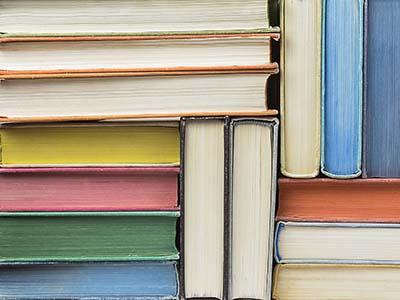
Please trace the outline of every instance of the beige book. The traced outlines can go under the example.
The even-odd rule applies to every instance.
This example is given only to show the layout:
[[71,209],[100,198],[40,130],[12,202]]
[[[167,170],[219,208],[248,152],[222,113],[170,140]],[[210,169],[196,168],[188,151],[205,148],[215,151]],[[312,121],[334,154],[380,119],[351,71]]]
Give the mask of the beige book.
[[320,160],[320,129],[321,75],[321,34],[322,30],[321,13],[321,0],[285,0],[281,7],[282,46],[281,53],[281,120],[282,124],[281,137],[281,171],[286,177],[303,178],[315,177],[319,172]]
[[366,300],[390,300],[399,299],[400,291],[400,266],[396,265],[344,265],[294,264],[286,265],[278,265],[275,269],[273,299],[278,300]]

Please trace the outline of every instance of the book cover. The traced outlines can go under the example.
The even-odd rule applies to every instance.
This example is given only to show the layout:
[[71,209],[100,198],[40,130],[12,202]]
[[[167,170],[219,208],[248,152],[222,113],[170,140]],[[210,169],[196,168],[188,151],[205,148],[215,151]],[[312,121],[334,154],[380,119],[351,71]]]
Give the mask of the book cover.
[[325,222],[371,222],[400,223],[400,204],[398,200],[400,197],[400,179],[358,179],[340,180],[320,178],[311,180],[295,180],[283,178],[279,180],[279,205],[277,213],[277,219],[283,221],[302,221]]
[[361,152],[362,144],[361,140],[362,130],[362,81],[363,51],[363,0],[354,0],[348,1],[344,0],[334,1],[324,0],[323,18],[324,22],[322,56],[322,117],[321,168],[322,173],[332,178],[347,178],[358,177],[361,173]]
[[0,168],[0,211],[120,211],[155,210],[178,210],[178,185],[179,167],[123,167],[105,168],[94,167],[90,168]]
[[2,299],[91,299],[95,300],[106,299],[138,299],[157,300],[178,299],[178,284],[176,262],[168,261],[163,262],[155,261],[147,262],[131,262],[127,263],[117,262],[73,263],[59,263],[45,264],[41,263],[13,264],[6,264],[1,266],[0,279],[0,294]]
[[98,123],[74,124],[44,124],[32,126],[11,125],[0,127],[1,149],[1,167],[8,167],[81,166],[133,166],[156,165],[179,165],[179,129],[175,123],[133,123],[122,122],[110,124]]
[[281,120],[281,171],[283,175],[295,178],[310,178],[318,175],[320,167],[320,132],[321,122],[320,117],[321,95],[321,60],[322,2],[318,0],[286,0],[281,2],[281,27],[282,31],[281,48],[281,108],[280,112]]
[[400,146],[398,135],[400,127],[400,104],[398,100],[400,93],[400,86],[397,79],[400,65],[400,40],[396,37],[400,36],[400,2],[393,0],[384,1],[374,0],[367,0],[365,11],[365,31],[364,98],[364,128],[363,171],[363,177],[400,177],[400,161],[398,157],[398,150]]
[[26,212],[0,213],[0,262],[26,262],[79,261],[127,261],[150,260],[170,260],[179,258],[178,251],[175,244],[176,232],[176,224],[180,212],[169,212]]

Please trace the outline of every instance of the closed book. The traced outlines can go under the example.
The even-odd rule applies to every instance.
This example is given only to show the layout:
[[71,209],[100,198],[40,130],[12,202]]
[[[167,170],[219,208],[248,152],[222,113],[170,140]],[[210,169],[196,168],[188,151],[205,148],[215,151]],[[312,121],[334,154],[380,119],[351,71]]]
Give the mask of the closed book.
[[9,213],[0,213],[0,262],[67,261],[126,261],[178,259],[178,252],[175,244],[176,226],[179,212],[19,212]]
[[167,0],[160,0],[153,2],[144,2],[137,0],[101,0],[85,2],[78,0],[59,0],[55,2],[44,0],[27,0],[23,2],[7,0],[2,2],[3,17],[0,23],[3,33],[15,35],[82,35],[128,33],[149,33],[158,34],[172,32],[181,32],[200,31],[204,32],[225,31],[265,31],[269,28],[268,13],[268,2],[264,0],[243,1],[235,0],[229,2],[208,0],[200,1],[191,0],[187,1]]
[[361,179],[338,180],[322,178],[310,180],[279,179],[279,205],[277,213],[277,219],[284,221],[304,221],[327,222],[363,222],[400,223],[400,204],[398,200],[400,197],[400,180],[396,179]]
[[391,265],[336,265],[310,264],[287,264],[285,265],[277,265],[275,270],[273,299],[278,300],[303,300],[318,299],[341,300],[345,299],[382,300],[390,300],[397,299],[400,292],[400,286],[398,283],[400,279],[400,270],[399,266]]
[[280,222],[277,224],[275,244],[276,242],[275,256],[278,263],[333,263],[342,264],[346,263],[357,264],[400,264],[399,244],[400,224],[374,223],[346,223]]
[[178,299],[178,282],[175,262],[164,262],[150,261],[148,262],[141,262],[123,263],[119,262],[75,263],[35,264],[6,264],[1,266],[0,279],[0,299],[6,299],[91,299],[95,300],[106,299],[146,299],[150,300],[163,299]]
[[400,146],[399,132],[400,128],[400,104],[398,100],[400,95],[400,86],[397,79],[400,65],[400,21],[400,2],[393,0],[384,1],[376,0],[367,0],[366,3],[365,66],[364,94],[365,98],[364,132],[363,175],[367,177],[400,177],[400,161],[398,155],[398,150]]
[[100,72],[94,70],[82,72],[78,71],[39,71],[35,72],[17,71],[1,71],[0,100],[1,122],[26,122],[96,120],[160,117],[168,117],[212,115],[273,115],[277,112],[268,108],[266,96],[267,80],[269,76],[278,72],[277,62],[252,66],[224,66],[117,69]]
[[77,72],[81,73],[97,71],[102,72],[112,72],[137,68],[205,67],[220,66],[245,66],[260,65],[271,63],[271,39],[279,40],[279,33],[244,33],[242,34],[184,34],[155,36],[149,35],[141,35],[131,36],[127,35],[59,37],[5,37],[0,35],[0,62],[2,70],[26,72]]
[[320,168],[320,132],[321,122],[320,118],[321,96],[321,53],[322,19],[322,0],[286,0],[281,2],[281,25],[282,31],[281,54],[281,140],[281,171],[285,176],[297,178],[308,178],[317,176]]
[[123,211],[146,210],[178,210],[178,183],[179,167],[123,167],[105,168],[93,167],[90,168],[0,168],[0,211]]
[[361,165],[362,91],[363,35],[363,0],[343,0],[333,1],[325,0],[324,5],[324,27],[322,61],[322,95],[322,119],[321,170],[325,175],[335,178],[350,178],[359,176],[361,172]]
[[179,165],[179,129],[176,123],[131,123],[122,122],[118,123],[95,123],[45,124],[28,126],[20,125],[10,125],[0,127],[1,147],[1,167],[20,167],[91,166],[133,166],[156,165]]
[[229,229],[228,270],[226,274],[229,283],[227,299],[262,299],[267,300],[271,299],[274,221],[276,188],[278,119],[246,118],[233,118],[230,123],[229,141],[229,151],[230,155],[229,162],[229,199]]

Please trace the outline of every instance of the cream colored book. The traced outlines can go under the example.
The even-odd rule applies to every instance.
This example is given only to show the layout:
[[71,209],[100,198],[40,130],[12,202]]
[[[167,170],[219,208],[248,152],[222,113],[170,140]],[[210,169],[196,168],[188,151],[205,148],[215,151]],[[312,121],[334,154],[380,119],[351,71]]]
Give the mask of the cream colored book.
[[320,159],[320,113],[321,91],[321,64],[322,0],[284,0],[281,6],[281,25],[283,38],[281,44],[281,120],[282,124],[281,137],[281,171],[285,176],[297,178],[307,178],[314,177],[319,173]]
[[275,268],[273,299],[278,300],[379,300],[394,300],[400,298],[400,266],[396,265],[330,265],[308,264],[298,264],[294,265],[279,265]]

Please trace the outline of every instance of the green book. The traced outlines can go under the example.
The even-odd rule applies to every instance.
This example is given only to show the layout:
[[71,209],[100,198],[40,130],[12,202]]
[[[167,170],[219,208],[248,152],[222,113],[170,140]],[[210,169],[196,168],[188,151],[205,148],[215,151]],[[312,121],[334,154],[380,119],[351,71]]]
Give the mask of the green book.
[[77,213],[73,212],[51,213],[44,212],[32,213],[0,213],[0,262],[53,261],[98,261],[102,260],[113,261],[160,260],[179,259],[178,252],[175,244],[176,224],[179,212],[172,211],[168,212],[99,212]]

